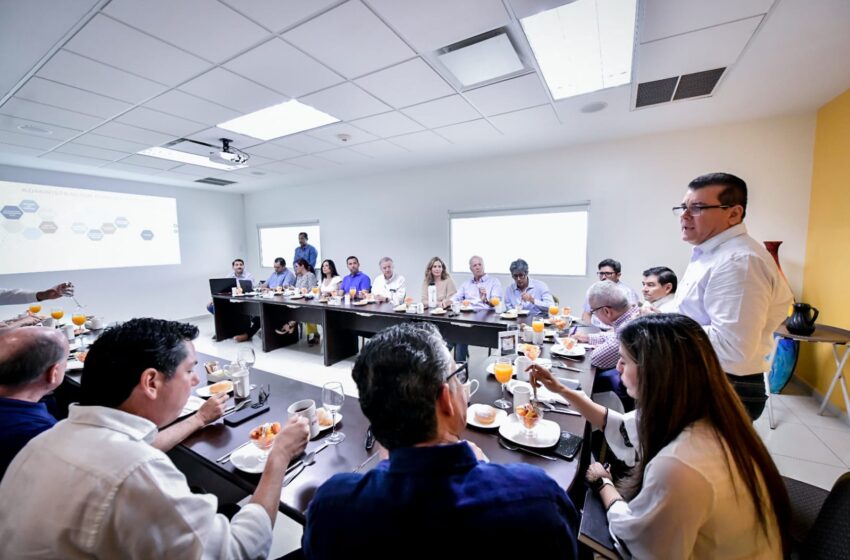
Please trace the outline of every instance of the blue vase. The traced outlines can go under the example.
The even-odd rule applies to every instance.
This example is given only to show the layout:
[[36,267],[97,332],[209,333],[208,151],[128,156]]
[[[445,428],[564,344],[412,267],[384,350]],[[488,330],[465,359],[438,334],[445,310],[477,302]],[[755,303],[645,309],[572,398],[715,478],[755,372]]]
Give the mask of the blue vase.
[[795,369],[799,353],[799,342],[794,340],[778,337],[779,339],[775,357],[773,363],[768,379],[770,392],[776,394],[780,393],[790,380]]

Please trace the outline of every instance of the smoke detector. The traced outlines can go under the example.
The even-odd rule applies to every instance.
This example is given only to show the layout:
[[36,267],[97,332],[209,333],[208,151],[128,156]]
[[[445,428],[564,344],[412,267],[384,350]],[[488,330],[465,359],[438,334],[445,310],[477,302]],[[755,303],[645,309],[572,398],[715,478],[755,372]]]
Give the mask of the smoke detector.
[[347,142],[351,139],[351,135],[346,133],[341,133],[336,135],[337,138],[342,142]]

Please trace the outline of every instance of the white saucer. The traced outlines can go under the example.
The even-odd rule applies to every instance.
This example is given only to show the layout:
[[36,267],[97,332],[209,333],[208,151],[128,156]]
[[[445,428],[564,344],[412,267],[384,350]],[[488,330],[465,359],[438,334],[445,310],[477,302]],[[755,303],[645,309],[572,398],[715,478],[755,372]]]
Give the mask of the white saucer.
[[529,310],[527,309],[521,309],[523,310],[518,310],[517,313],[520,316],[525,316],[529,315]]
[[244,472],[256,474],[262,473],[265,467],[266,462],[261,460],[263,453],[256,445],[250,443],[233,452],[230,457],[230,462],[238,469]]
[[194,395],[190,395],[183,409],[180,414],[181,417],[186,416],[195,412],[203,405],[205,401],[201,398]]
[[550,448],[557,444],[560,438],[561,430],[560,426],[554,422],[542,418],[532,431],[531,436],[528,435],[522,423],[515,413],[509,415],[502,423],[499,428],[499,434],[507,440],[527,447],[536,448]]
[[442,315],[446,314],[446,310],[442,308],[436,308],[430,311],[431,316],[432,315]]
[[360,300],[358,301],[352,302],[352,305],[357,306],[364,306],[369,304],[373,302],[366,300]]
[[[321,423],[319,424],[320,432],[323,431],[330,429],[341,422],[343,418],[342,414],[337,413],[335,416],[335,420],[333,424],[331,425],[323,426]],[[316,410],[323,409],[323,407],[320,407]]]
[[507,417],[507,413],[505,410],[492,407],[496,412],[495,418],[493,422],[489,424],[483,424],[475,420],[475,411],[487,405],[477,403],[469,406],[467,410],[467,424],[476,427],[484,429],[489,429],[498,428]]
[[584,346],[577,344],[570,350],[567,350],[563,344],[559,343],[553,346],[550,350],[550,353],[558,355],[573,357],[578,357],[586,355],[586,350]]
[[303,299],[305,296],[302,294],[295,294],[291,296],[289,296],[289,299]]
[[403,304],[396,306],[393,309],[393,311],[400,312],[406,312],[407,310],[407,306]]
[[474,309],[471,305],[470,307],[461,307],[460,311],[463,312],[471,312],[475,311],[475,307]]
[[[544,387],[538,387],[537,392],[537,396],[538,400],[549,403],[557,403],[567,405],[570,403],[562,396],[549,390]],[[521,385],[531,388],[531,386],[529,382],[517,380],[514,379],[507,383],[507,389],[512,395],[514,392],[514,388]]]
[[500,318],[508,320],[513,320],[517,319],[518,315],[517,313],[506,312],[501,314],[500,313]]
[[[200,397],[204,398],[208,398],[212,396],[212,393],[210,393],[210,389],[211,385],[206,385],[199,387],[195,390],[195,394]],[[233,387],[231,383],[231,388],[227,393],[233,393]]]

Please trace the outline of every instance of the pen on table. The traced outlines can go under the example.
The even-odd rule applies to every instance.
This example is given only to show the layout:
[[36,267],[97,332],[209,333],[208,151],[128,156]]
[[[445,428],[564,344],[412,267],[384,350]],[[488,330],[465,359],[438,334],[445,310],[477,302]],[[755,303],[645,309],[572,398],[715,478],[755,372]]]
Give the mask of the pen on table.
[[572,329],[569,335],[570,336],[571,336],[575,335],[576,331],[577,331],[578,325],[575,325]]

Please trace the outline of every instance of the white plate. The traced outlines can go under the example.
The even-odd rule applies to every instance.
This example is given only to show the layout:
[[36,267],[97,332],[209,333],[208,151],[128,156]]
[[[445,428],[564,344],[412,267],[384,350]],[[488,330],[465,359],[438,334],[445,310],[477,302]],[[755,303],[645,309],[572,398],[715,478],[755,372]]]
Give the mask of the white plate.
[[[550,368],[553,362],[549,359],[543,358],[539,358],[534,362],[546,368]],[[494,367],[495,363],[491,363],[487,365],[486,371],[488,374],[495,375]]]
[[509,320],[513,320],[517,319],[518,315],[517,313],[513,313],[507,312],[502,314],[499,316],[503,319]]
[[66,370],[67,371],[82,370],[84,366],[83,362],[76,359],[71,359],[67,361]]
[[518,310],[517,313],[520,316],[526,316],[529,314],[529,310],[527,309],[521,309],[523,310]]
[[406,312],[407,308],[407,306],[403,304],[396,306],[393,309],[394,311],[399,312]]
[[471,306],[469,307],[461,307],[460,311],[463,312],[471,312],[475,311],[475,308]]
[[302,294],[295,294],[291,296],[289,296],[289,299],[303,299],[305,296]]
[[195,412],[203,405],[205,401],[201,398],[191,394],[188,400],[180,414],[181,417],[191,414]]
[[483,424],[475,420],[475,411],[487,405],[477,403],[469,406],[467,410],[467,424],[473,426],[484,429],[490,429],[499,427],[507,416],[507,411],[493,407],[490,407],[497,411],[493,422],[489,424]]
[[446,310],[442,308],[436,308],[430,311],[431,316],[432,315],[442,315],[446,314]]
[[[557,403],[566,405],[570,404],[565,398],[558,394],[550,391],[544,387],[538,387],[537,392],[537,398],[541,401],[551,403]],[[530,383],[513,379],[507,385],[507,390],[513,395],[515,387],[522,385],[531,388]]]
[[[320,431],[324,431],[332,428],[332,426],[339,424],[342,420],[343,419],[343,415],[338,413],[335,416],[335,420],[333,424],[325,426],[320,423],[319,425]],[[324,410],[323,406],[316,409],[318,410]]]
[[557,423],[544,418],[540,420],[533,430],[530,437],[527,433],[522,423],[515,413],[509,415],[502,423],[499,428],[499,434],[507,440],[527,447],[536,448],[547,448],[555,446],[560,439],[561,429]]
[[352,305],[357,306],[364,306],[369,304],[373,302],[366,300],[360,300],[352,303]]
[[557,343],[550,349],[550,353],[553,354],[565,356],[574,357],[584,356],[586,353],[585,347],[579,344],[575,345],[572,350],[567,350],[563,344]]
[[250,443],[232,453],[230,457],[230,462],[238,469],[244,472],[258,474],[263,472],[266,462],[261,460],[262,456],[262,452],[254,443]]
[[[210,387],[213,385],[207,385],[199,387],[194,391],[196,395],[203,398],[208,398],[212,396],[210,392]],[[227,393],[232,393],[233,389],[232,384],[229,392]]]

